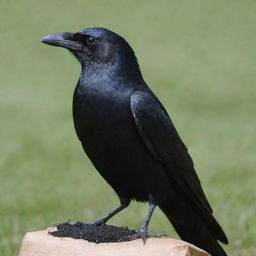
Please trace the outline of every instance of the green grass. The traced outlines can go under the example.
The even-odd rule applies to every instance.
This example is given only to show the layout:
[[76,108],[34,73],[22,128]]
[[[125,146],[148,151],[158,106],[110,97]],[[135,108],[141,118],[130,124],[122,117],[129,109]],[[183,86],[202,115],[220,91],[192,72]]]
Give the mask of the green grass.
[[[72,93],[80,72],[80,66],[68,52],[62,49],[52,48],[39,43],[40,38],[52,32],[67,31],[75,31],[85,27],[102,26],[112,29],[127,38],[135,50],[145,79],[163,102],[194,159],[198,173],[216,216],[229,237],[230,245],[224,247],[230,256],[252,256],[256,254],[256,188],[255,156],[256,150],[255,136],[256,84],[256,18],[255,14],[256,2],[252,0],[238,1],[183,0],[161,1],[146,0],[134,1],[102,1],[48,1],[9,1],[1,0],[0,5],[1,56],[0,73],[1,84],[0,103],[1,132],[0,139],[0,255],[5,256],[17,255],[24,232],[43,229],[52,224],[69,220],[92,221],[118,205],[118,199],[112,191],[95,170],[84,154],[73,129],[71,110]],[[116,225],[127,225],[138,230],[145,216],[147,205],[133,203],[128,209],[109,222]],[[149,227],[152,232],[164,232],[176,237],[175,233],[162,213],[158,209]]]

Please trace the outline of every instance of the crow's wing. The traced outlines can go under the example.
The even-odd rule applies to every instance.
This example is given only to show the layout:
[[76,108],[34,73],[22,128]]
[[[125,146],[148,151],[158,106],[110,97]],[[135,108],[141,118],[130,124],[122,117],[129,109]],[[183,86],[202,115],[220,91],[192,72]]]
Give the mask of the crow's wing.
[[193,166],[193,161],[189,155],[186,147],[180,138],[175,128],[166,111],[159,101],[153,96],[146,92],[136,91],[132,95],[130,101],[132,114],[133,114],[135,122],[138,132],[146,146],[155,158],[163,163],[166,168],[169,177],[174,180],[186,195],[198,208],[204,212],[212,213],[212,210],[203,191],[198,177]]
[[[132,112],[138,132],[144,143],[155,159],[159,161],[164,165],[169,178],[175,181],[189,201],[187,206],[193,205],[194,210],[188,211],[188,220],[196,221],[187,227],[183,226],[186,221],[184,220],[180,223],[176,223],[172,210],[165,206],[170,202],[161,202],[160,207],[172,223],[179,234],[190,241],[197,241],[198,237],[200,238],[200,244],[202,240],[209,242],[208,247],[213,245],[215,250],[219,250],[219,255],[226,255],[222,248],[218,245],[215,239],[222,241],[224,243],[228,243],[227,238],[222,229],[212,214],[212,210],[201,187],[200,181],[195,171],[192,160],[188,153],[186,146],[184,145],[166,111],[157,98],[149,92],[135,91],[131,96],[130,103]],[[194,238],[191,238],[191,230],[189,230],[192,224],[194,231],[199,222],[197,229],[202,231],[202,234],[194,234]],[[208,232],[204,224],[209,228]]]

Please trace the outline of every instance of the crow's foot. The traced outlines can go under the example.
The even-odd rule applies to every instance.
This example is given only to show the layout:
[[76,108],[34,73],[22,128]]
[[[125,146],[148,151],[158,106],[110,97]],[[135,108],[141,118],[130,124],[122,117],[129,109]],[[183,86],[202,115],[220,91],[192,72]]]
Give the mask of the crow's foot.
[[134,233],[136,234],[130,235],[120,239],[119,242],[129,241],[141,238],[143,242],[144,245],[146,243],[146,239],[149,238],[155,238],[166,237],[169,235],[165,234],[158,233],[156,234],[148,234],[147,231],[145,231],[141,230],[141,231]]

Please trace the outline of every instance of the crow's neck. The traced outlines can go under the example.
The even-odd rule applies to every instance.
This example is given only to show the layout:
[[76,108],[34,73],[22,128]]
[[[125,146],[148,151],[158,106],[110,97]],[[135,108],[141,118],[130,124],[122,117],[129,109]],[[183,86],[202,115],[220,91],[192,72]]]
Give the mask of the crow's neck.
[[128,63],[124,63],[121,61],[117,61],[119,62],[114,62],[105,64],[105,63],[82,64],[82,69],[80,79],[88,83],[108,83],[119,84],[119,86],[129,86],[129,84],[138,85],[138,86],[144,84],[144,81],[138,65],[137,61],[132,61]]

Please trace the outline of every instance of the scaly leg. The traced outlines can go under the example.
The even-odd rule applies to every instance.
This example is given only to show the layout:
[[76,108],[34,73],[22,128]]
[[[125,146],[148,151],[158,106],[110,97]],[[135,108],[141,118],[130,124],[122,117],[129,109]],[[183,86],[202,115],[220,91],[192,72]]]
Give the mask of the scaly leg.
[[127,207],[128,207],[128,206],[130,202],[130,200],[124,199],[119,200],[121,201],[121,205],[115,209],[105,216],[101,218],[100,218],[93,223],[91,224],[94,224],[98,226],[104,224],[111,218],[118,213]]
[[123,238],[118,241],[127,241],[140,238],[142,239],[144,244],[145,244],[147,238],[150,237],[159,237],[168,236],[165,234],[148,234],[148,226],[155,208],[157,206],[155,203],[149,202],[149,208],[146,219],[145,220],[139,232],[138,232],[134,234]]

